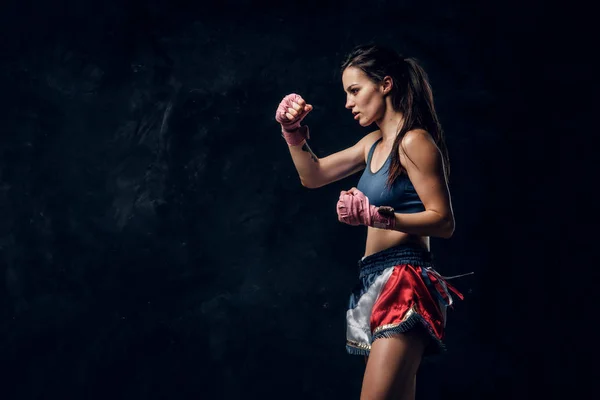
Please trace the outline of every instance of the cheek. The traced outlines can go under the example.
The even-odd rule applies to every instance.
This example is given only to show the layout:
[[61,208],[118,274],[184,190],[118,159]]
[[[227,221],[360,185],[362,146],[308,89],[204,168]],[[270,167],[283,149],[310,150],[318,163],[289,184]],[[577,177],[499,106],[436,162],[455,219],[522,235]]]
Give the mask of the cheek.
[[364,107],[372,111],[377,110],[379,107],[380,103],[378,98],[375,93],[368,93],[370,94],[366,95],[363,101]]
[[369,117],[373,117],[374,115],[378,113],[379,106],[376,101],[372,101],[375,99],[370,99],[365,105],[365,110],[366,110]]
[[380,114],[384,112],[385,108],[385,104],[383,100],[379,97],[373,96],[373,97],[370,102],[369,107],[370,112],[372,115],[376,114]]

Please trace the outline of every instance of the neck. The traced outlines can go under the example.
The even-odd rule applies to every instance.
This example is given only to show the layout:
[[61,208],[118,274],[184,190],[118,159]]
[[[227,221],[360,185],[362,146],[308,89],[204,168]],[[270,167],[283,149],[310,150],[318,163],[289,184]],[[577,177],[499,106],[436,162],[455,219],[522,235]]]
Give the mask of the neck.
[[397,135],[401,128],[404,121],[403,114],[400,112],[393,110],[392,107],[387,107],[386,111],[384,115],[380,120],[376,122],[379,128],[382,133],[383,142],[391,145],[396,138]]

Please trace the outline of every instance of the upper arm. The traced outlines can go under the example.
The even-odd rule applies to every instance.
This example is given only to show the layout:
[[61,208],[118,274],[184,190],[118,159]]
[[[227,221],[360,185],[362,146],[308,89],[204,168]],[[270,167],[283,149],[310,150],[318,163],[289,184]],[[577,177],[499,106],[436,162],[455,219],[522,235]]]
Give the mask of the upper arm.
[[362,170],[366,167],[365,154],[365,150],[369,143],[373,143],[378,132],[376,131],[369,134],[364,137],[354,145],[348,148],[325,157],[319,159],[319,166],[318,181],[311,186],[317,188],[342,179]]
[[414,130],[408,132],[403,139],[399,151],[402,163],[406,170],[410,180],[414,187],[426,210],[434,211],[441,215],[445,219],[453,220],[453,215],[449,190],[445,176],[443,160],[440,152],[433,139],[428,133],[423,130]]

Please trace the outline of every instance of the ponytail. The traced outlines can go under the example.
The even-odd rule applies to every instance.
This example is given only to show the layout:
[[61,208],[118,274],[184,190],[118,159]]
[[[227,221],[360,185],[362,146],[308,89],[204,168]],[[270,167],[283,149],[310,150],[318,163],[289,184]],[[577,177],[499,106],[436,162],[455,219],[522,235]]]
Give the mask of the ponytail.
[[[416,129],[422,129],[428,132],[433,138],[436,145],[440,151],[444,163],[445,179],[448,180],[450,171],[448,153],[442,129],[435,110],[432,90],[426,73],[414,58],[406,58],[401,61],[402,66],[397,89],[392,100],[395,109],[402,112],[404,119],[401,128],[394,141],[393,149],[397,149],[401,146],[402,140],[408,131]],[[390,168],[386,185],[390,188],[393,183],[405,170],[401,165],[398,151],[392,151]]]

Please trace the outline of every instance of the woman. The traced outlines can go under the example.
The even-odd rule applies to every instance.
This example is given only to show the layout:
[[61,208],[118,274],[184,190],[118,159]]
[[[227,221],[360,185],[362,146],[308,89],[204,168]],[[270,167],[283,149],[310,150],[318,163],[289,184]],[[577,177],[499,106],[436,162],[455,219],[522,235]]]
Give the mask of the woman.
[[431,236],[450,238],[454,230],[454,219],[447,182],[448,158],[442,130],[435,111],[431,89],[425,72],[414,59],[404,58],[392,50],[381,46],[368,45],[354,48],[342,65],[342,83],[347,97],[346,106],[361,126],[377,125],[378,129],[366,135],[352,147],[323,158],[318,158],[308,146],[309,128],[300,122],[314,108],[297,94],[287,95],[279,105],[276,115],[303,187],[318,188],[364,170],[356,188],[341,192],[337,205],[338,221],[352,225],[368,226],[364,257],[359,261],[360,281],[351,296],[347,317],[347,351],[351,354],[365,355],[366,363],[361,399],[415,399],[416,372],[423,356],[441,350],[446,318],[446,307],[452,304],[449,288],[462,298],[433,268],[429,240]]

